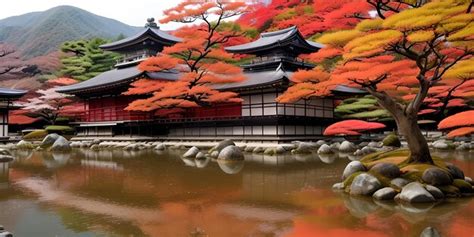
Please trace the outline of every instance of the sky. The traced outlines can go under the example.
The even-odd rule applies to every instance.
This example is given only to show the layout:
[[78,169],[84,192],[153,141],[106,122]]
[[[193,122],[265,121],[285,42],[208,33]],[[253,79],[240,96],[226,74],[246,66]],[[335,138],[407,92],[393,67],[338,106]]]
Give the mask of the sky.
[[[2,0],[0,14],[0,19],[35,11],[43,11],[56,6],[63,5],[71,5],[88,11],[98,15],[114,19],[133,26],[144,26],[147,18],[152,17],[158,20],[158,19],[162,18],[162,11],[170,8],[182,1],[180,0],[8,0],[6,1]],[[169,23],[161,26],[160,27],[165,30],[169,30],[176,29],[180,25],[177,23]]]

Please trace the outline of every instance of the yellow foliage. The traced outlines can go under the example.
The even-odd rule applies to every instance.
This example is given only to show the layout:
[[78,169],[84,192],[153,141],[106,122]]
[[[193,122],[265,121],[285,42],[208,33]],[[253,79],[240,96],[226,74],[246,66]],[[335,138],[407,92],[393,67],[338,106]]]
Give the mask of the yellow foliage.
[[448,37],[449,42],[450,41],[463,40],[464,38],[471,37],[474,35],[474,22],[471,22],[470,24],[453,34]]
[[379,19],[369,19],[361,21],[356,27],[357,30],[362,31],[367,31],[381,29],[382,27],[383,20],[378,18]]
[[463,60],[456,63],[453,67],[446,71],[445,75],[443,76],[446,78],[455,78],[466,79],[470,79],[474,78],[474,58],[470,58],[470,59]]
[[427,42],[433,39],[435,36],[433,31],[415,31],[407,36],[407,40],[411,42]]
[[[360,56],[370,56],[370,54],[374,54],[380,52],[386,46],[401,39],[402,35],[401,31],[393,30],[386,30],[378,32],[369,34],[356,38],[345,45],[344,49],[348,52],[350,52],[350,57],[348,54],[344,55],[344,59],[352,58]],[[369,52],[369,55],[365,54]]]
[[318,37],[317,41],[323,44],[329,45],[337,47],[342,47],[348,42],[364,34],[363,33],[363,32],[356,30],[344,30],[336,32],[324,34],[319,39]]

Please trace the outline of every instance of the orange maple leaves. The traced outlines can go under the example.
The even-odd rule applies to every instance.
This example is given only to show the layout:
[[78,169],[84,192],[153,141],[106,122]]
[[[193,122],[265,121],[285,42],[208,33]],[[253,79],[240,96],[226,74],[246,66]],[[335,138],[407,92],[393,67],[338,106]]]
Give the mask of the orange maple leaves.
[[450,138],[459,136],[463,136],[468,135],[474,133],[474,110],[470,110],[468,111],[462,112],[448,117],[442,120],[438,125],[438,129],[446,130],[450,129],[454,129],[450,132],[446,135]]

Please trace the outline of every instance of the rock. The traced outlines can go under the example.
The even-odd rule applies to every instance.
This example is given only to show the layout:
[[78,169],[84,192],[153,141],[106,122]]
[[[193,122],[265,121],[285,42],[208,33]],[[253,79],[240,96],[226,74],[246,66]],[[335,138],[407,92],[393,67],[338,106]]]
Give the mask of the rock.
[[474,182],[472,178],[465,176],[464,180],[474,186]]
[[467,143],[463,143],[456,147],[456,150],[462,150],[460,151],[469,150],[471,149],[471,144]]
[[369,142],[362,142],[357,145],[359,147],[363,147],[369,145]]
[[53,134],[49,134],[42,140],[41,147],[46,148],[52,146],[55,142],[55,141],[61,136],[55,133],[51,133]]
[[332,154],[333,152],[330,146],[326,144],[323,144],[317,151],[318,154]]
[[266,155],[268,155],[272,156],[276,154],[275,148],[269,147],[265,149],[263,153]]
[[362,156],[373,153],[377,151],[375,148],[368,146],[366,146],[361,149],[360,149],[355,152],[354,153],[355,156]]
[[396,187],[401,189],[402,188],[409,183],[410,183],[410,181],[406,179],[402,178],[396,178],[390,181],[391,185],[392,185]]
[[373,142],[369,142],[367,145],[367,147],[376,148],[380,148],[382,145],[378,142],[371,141]]
[[265,149],[262,147],[255,147],[252,152],[255,153],[263,153]]
[[461,192],[462,193],[472,193],[473,191],[472,185],[464,180],[465,179],[454,179],[452,183],[452,185],[453,185],[458,188]]
[[373,197],[374,198],[378,200],[393,200],[393,199],[397,194],[396,190],[390,187],[386,187],[378,190],[372,195]]
[[422,179],[425,183],[430,184],[435,186],[442,185],[447,185],[452,183],[452,179],[448,172],[443,170],[442,169],[433,167],[434,168],[429,168],[424,171],[422,175]]
[[24,140],[22,140],[20,141],[16,144],[16,147],[19,149],[34,149],[35,147],[32,143]]
[[95,139],[93,139],[91,143],[91,145],[96,144],[100,144],[101,142],[101,140],[97,138]]
[[238,147],[231,145],[226,147],[219,153],[218,158],[220,160],[244,160],[244,156],[242,152]]
[[449,145],[447,144],[445,140],[438,140],[434,142],[433,141],[432,145],[434,148],[439,149],[446,150],[444,149],[449,149]]
[[353,195],[371,195],[376,191],[382,187],[382,185],[379,180],[375,177],[371,175],[366,173],[362,173],[362,174],[357,175],[354,179],[350,187],[350,194]]
[[426,185],[425,188],[434,198],[439,199],[443,199],[444,197],[444,195],[442,191],[436,187],[431,185]]
[[417,182],[411,182],[403,187],[399,197],[401,201],[405,201],[411,203],[415,203],[434,202],[435,198],[425,189],[421,183]]
[[441,237],[441,236],[437,230],[435,228],[431,227],[428,227],[424,229],[420,235],[420,237]]
[[245,146],[247,147],[243,150],[246,152],[254,152],[252,151],[256,148],[252,146]]
[[316,147],[318,148],[324,144],[325,144],[327,143],[323,140],[318,140],[315,144]]
[[235,144],[232,140],[228,139],[224,140],[219,142],[219,143],[209,150],[209,153],[213,153],[211,152],[216,151],[221,152],[225,147],[230,146],[235,146]]
[[339,151],[340,147],[341,144],[338,142],[336,142],[330,145],[331,150],[335,151]]
[[56,140],[51,147],[51,151],[58,151],[62,152],[66,151],[70,151],[71,149],[70,145],[68,140],[61,136],[59,136]]
[[9,155],[0,155],[0,163],[5,162],[9,162],[14,160],[14,157]]
[[275,153],[278,154],[282,154],[286,152],[287,151],[284,146],[280,146],[282,145],[278,146],[275,148]]
[[359,161],[352,161],[346,166],[343,172],[342,179],[344,180],[346,179],[353,174],[357,172],[364,171],[366,171],[366,169],[364,165]]
[[395,164],[389,163],[377,163],[379,164],[375,164],[370,170],[370,171],[375,172],[381,175],[389,178],[392,179],[400,176],[400,169]]
[[212,152],[211,151],[210,156],[212,158],[217,158],[219,156],[219,152],[217,150]]
[[401,144],[399,138],[396,134],[392,133],[388,135],[382,140],[382,142],[383,146],[400,147],[401,147]]
[[346,153],[353,152],[357,149],[355,145],[351,142],[347,141],[344,141],[339,147],[339,151],[342,152]]
[[447,167],[449,171],[449,172],[453,178],[454,179],[464,179],[464,174],[462,170],[456,166],[450,163],[447,163]]
[[332,186],[332,189],[337,190],[343,190],[344,189],[344,185],[341,181],[340,183],[337,183]]
[[300,154],[310,154],[314,148],[315,149],[316,149],[316,145],[312,143],[306,142],[300,142],[297,146],[297,148],[293,150],[293,153]]
[[82,144],[81,142],[77,141],[73,142],[70,143],[71,148],[80,148]]
[[198,152],[195,157],[197,159],[206,159],[206,157],[204,153],[202,152]]
[[95,151],[96,151],[100,150],[100,146],[98,144],[95,144],[91,145],[89,149]]
[[157,144],[154,149],[157,150],[165,150],[166,148],[166,146],[162,143],[158,144]]
[[200,152],[199,148],[198,148],[194,146],[192,147],[188,150],[188,151],[183,154],[183,158],[195,158],[198,153]]

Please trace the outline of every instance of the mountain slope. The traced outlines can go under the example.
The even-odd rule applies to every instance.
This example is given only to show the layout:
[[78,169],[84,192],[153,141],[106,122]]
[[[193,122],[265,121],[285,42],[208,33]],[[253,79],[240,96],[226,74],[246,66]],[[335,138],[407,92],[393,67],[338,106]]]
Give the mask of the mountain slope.
[[87,38],[99,37],[113,39],[121,34],[129,36],[139,31],[141,27],[136,27],[130,26],[115,20],[96,15],[81,9],[70,6],[60,6],[41,12],[33,12],[18,16],[11,17],[0,20],[0,41],[15,45],[24,57],[29,58],[40,55],[44,55],[52,51],[57,50],[59,45],[65,41]]

